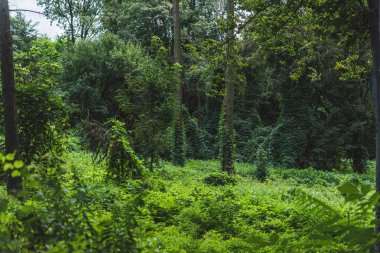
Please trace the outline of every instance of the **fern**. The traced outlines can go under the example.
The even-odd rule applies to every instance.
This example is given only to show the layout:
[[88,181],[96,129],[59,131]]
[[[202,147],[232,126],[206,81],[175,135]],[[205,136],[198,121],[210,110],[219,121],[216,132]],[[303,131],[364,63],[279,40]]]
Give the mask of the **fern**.
[[305,210],[314,215],[316,215],[316,217],[322,218],[327,215],[330,216],[339,216],[339,212],[324,202],[313,196],[303,190],[299,189],[295,189],[294,188],[293,193],[295,196],[295,202],[298,207],[303,210]]
[[[366,185],[361,185],[355,182],[347,182],[337,188],[346,201],[340,209],[334,208],[321,200],[302,190],[298,189],[293,190],[296,205],[302,210],[307,212],[314,217],[315,222],[314,231],[309,235],[308,240],[302,240],[297,247],[306,250],[322,247],[333,249],[336,242],[340,242],[346,244],[348,248],[356,252],[367,252],[374,247],[374,245],[380,242],[380,236],[376,234],[373,226],[374,222],[374,209],[379,200],[380,195],[371,189],[371,187]],[[295,247],[293,245],[288,247]]]

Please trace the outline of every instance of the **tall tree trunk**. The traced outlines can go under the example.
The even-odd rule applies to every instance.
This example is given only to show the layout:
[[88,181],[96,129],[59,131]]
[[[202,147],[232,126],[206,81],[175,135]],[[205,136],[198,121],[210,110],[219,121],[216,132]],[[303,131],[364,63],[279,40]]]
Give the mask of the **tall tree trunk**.
[[[182,71],[178,69],[177,75],[177,79],[179,84],[178,91],[178,114],[175,126],[173,158],[173,163],[177,165],[184,166],[185,164],[185,147],[184,143],[185,141],[183,113],[182,104],[183,106],[183,92]],[[174,41],[174,62],[181,65],[181,38],[180,34],[181,30],[180,23],[180,15],[179,0],[173,0],[173,19]]]
[[[7,154],[12,153],[16,153],[16,158],[19,150],[19,142],[17,129],[16,110],[16,98],[13,57],[12,48],[12,37],[10,28],[10,24],[8,0],[0,0],[0,47],[0,53],[2,84],[4,115],[5,145],[5,151]],[[22,188],[22,177],[11,177],[11,172],[8,170],[7,177],[7,188],[8,194],[16,195]]]
[[234,31],[235,27],[234,14],[234,0],[227,0],[227,22],[229,29],[226,35],[227,47],[226,53],[226,57],[227,65],[226,63],[225,83],[226,93],[224,101],[224,108],[225,134],[224,141],[222,149],[222,171],[228,172],[230,174],[234,174],[234,131],[233,122],[234,100],[234,93],[235,71],[233,56],[234,44]]
[[[376,191],[380,194],[380,46],[379,5],[379,0],[368,0],[368,5],[371,11],[369,20],[372,55],[372,65],[371,86],[375,109],[376,135]],[[379,221],[380,219],[380,208],[376,206],[376,220]],[[380,233],[380,225],[376,225],[376,232]],[[377,247],[377,252],[379,252],[379,247]]]
[[367,162],[368,158],[367,151],[363,144],[363,130],[359,129],[356,129],[352,135],[351,139],[351,143],[352,143],[354,147],[349,153],[352,159],[352,161],[353,171],[359,174],[362,174],[366,172]]
[[68,3],[69,8],[70,22],[69,27],[70,25],[70,30],[71,40],[74,45],[76,41],[75,35],[74,20],[74,4],[72,0],[69,0]]
[[189,4],[190,4],[190,10],[194,11],[195,9],[196,4],[196,0],[191,0]]
[[[180,31],[181,33],[180,21],[180,17],[179,0],[173,0],[173,19],[174,25],[173,23],[174,37],[174,62],[178,64],[181,64],[181,38]],[[179,86],[178,93],[178,99],[181,104],[179,105],[182,106],[182,94],[183,90],[182,83],[181,81]],[[181,75],[179,73],[178,75],[179,79],[181,79]],[[181,112],[180,115],[182,114]]]

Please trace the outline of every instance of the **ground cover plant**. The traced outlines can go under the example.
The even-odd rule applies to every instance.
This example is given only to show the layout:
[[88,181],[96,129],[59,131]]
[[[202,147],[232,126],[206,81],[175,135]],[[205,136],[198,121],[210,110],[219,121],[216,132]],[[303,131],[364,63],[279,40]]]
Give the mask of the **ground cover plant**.
[[81,150],[74,150],[65,154],[59,166],[49,167],[29,167],[25,173],[25,184],[22,201],[7,196],[5,188],[1,188],[1,207],[0,219],[2,251],[8,252],[204,252],[361,252],[371,248],[377,240],[373,227],[373,207],[378,197],[368,179],[373,177],[373,167],[365,174],[359,176],[349,172],[327,172],[308,169],[302,171],[269,167],[266,181],[260,181],[254,176],[256,167],[249,164],[236,164],[236,175],[232,176],[219,172],[218,161],[188,161],[186,167],[178,167],[164,161],[160,167],[152,172],[147,171],[144,179],[120,181],[108,176],[107,164],[94,161],[91,153]]

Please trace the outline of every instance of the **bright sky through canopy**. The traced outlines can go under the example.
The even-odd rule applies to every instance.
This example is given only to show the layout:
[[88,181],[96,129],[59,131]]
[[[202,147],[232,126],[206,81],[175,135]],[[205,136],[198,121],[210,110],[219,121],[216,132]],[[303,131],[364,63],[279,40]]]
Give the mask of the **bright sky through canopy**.
[[[26,16],[27,20],[31,20],[35,23],[38,23],[37,27],[36,27],[40,34],[46,34],[49,38],[54,38],[58,35],[62,35],[62,30],[54,24],[50,24],[50,21],[46,19],[43,15],[35,13],[25,12],[22,13]],[[25,9],[35,11],[43,12],[43,8],[37,5],[37,0],[9,0],[9,7],[11,10],[18,9]]]

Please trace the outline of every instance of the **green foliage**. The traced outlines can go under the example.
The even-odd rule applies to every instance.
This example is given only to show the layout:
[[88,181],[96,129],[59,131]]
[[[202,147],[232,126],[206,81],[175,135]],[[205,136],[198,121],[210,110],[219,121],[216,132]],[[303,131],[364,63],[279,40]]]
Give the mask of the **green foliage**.
[[219,155],[221,159],[221,167],[224,172],[229,172],[227,173],[231,174],[235,173],[234,166],[235,159],[236,155],[236,151],[235,134],[231,135],[233,136],[228,136],[227,130],[227,126],[225,122],[225,107],[223,102],[219,123],[217,138],[218,139],[217,146],[219,149]]
[[262,182],[268,177],[267,169],[268,165],[268,160],[267,153],[264,149],[263,147],[260,147],[257,152],[256,159],[256,167],[257,167],[255,175],[258,180]]
[[[358,175],[355,180],[347,180],[352,174],[306,170],[289,170],[285,177],[286,169],[268,168],[269,178],[263,183],[259,183],[250,176],[242,177],[238,175],[233,177],[218,172],[218,161],[191,161],[183,168],[164,163],[161,169],[146,175],[145,180],[126,180],[122,185],[105,179],[108,173],[106,168],[92,162],[90,153],[67,153],[55,166],[46,165],[29,167],[20,170],[24,178],[24,203],[7,196],[4,187],[0,187],[0,250],[6,252],[17,252],[22,249],[34,252],[70,252],[74,251],[107,252],[163,251],[168,252],[279,252],[364,252],[372,247],[378,238],[373,229],[373,209],[379,198],[369,185],[362,183],[374,174]],[[236,163],[237,172],[253,169],[252,165]],[[20,167],[9,155],[9,163],[14,167]],[[337,188],[341,181],[347,182]]]
[[312,168],[308,168],[300,170],[301,169],[286,169],[276,168],[274,173],[268,168],[269,176],[272,180],[281,180],[290,184],[303,185],[309,186],[318,185],[322,186],[331,187],[338,184],[346,174],[341,174],[337,172],[324,172],[318,171]]
[[194,118],[189,117],[186,121],[185,127],[186,129],[186,139],[187,157],[193,159],[208,159],[213,158],[214,154],[209,148],[211,145],[210,137],[211,138],[209,133],[203,129],[200,128],[198,121]]
[[182,121],[178,120],[177,120],[174,127],[173,140],[174,144],[173,145],[172,156],[172,160],[174,165],[178,165],[183,167],[185,165],[186,155],[186,145],[185,143],[186,137],[184,129],[184,125]]
[[14,52],[18,52],[18,53],[27,51],[32,47],[33,41],[37,39],[37,35],[38,33],[36,29],[37,24],[32,22],[32,21],[26,19],[25,14],[24,16],[21,12],[17,12],[15,16],[11,17],[11,26]]
[[236,184],[236,180],[231,176],[224,173],[213,173],[204,178],[203,182],[209,185],[215,186],[219,186],[232,185]]
[[116,93],[116,100],[125,117],[131,122],[130,124],[136,149],[146,160],[150,158],[151,168],[154,162],[157,162],[162,153],[161,151],[171,145],[167,137],[169,128],[173,125],[176,109],[173,105],[177,102],[175,95],[178,87],[175,76],[176,70],[171,67],[167,62],[168,51],[157,37],[151,38],[155,46],[155,50],[151,52],[152,56],[148,56],[142,48],[130,45],[126,58],[128,62],[128,66],[124,84]]
[[[143,207],[143,214],[139,219],[146,229],[142,243],[144,249],[153,249],[157,246],[161,251],[186,252],[326,252],[350,252],[354,249],[362,253],[373,241],[366,245],[346,235],[352,232],[352,236],[358,231],[364,242],[371,240],[373,233],[373,210],[376,200],[371,199],[373,192],[367,192],[371,187],[353,183],[357,189],[351,194],[346,194],[346,186],[338,187],[345,197],[337,191],[338,184],[355,174],[341,174],[334,172],[315,171],[311,169],[303,171],[290,169],[286,179],[280,177],[286,169],[268,168],[268,178],[264,184],[253,181],[251,177],[243,178],[236,175],[234,184],[227,184],[222,187],[201,183],[205,178],[204,173],[218,174],[218,162],[189,161],[184,169],[167,164],[149,180],[149,188],[145,196],[146,206]],[[358,210],[364,206],[370,208],[367,214],[354,214],[353,210]],[[237,163],[236,168],[238,174],[250,165]],[[300,180],[308,178],[307,191],[300,190],[305,181]],[[345,204],[345,199],[350,199],[353,195],[359,201]],[[346,230],[350,227],[360,223],[360,230]],[[348,218],[352,221],[357,219],[363,221],[349,225]],[[361,176],[356,178],[362,182],[368,180]],[[171,244],[170,240],[176,240],[176,245]],[[369,179],[374,174],[367,174]],[[339,214],[339,219],[332,219]]]
[[[269,156],[272,163],[287,167],[329,169],[344,167],[343,160],[352,158],[352,168],[361,174],[365,169],[366,160],[374,155],[374,139],[368,138],[367,134],[374,131],[373,114],[368,88],[370,65],[370,47],[364,30],[357,29],[364,21],[366,5],[353,1],[347,1],[343,4],[333,1],[305,1],[277,2],[269,5],[264,1],[244,1],[243,8],[256,14],[255,21],[247,24],[244,34],[242,53],[246,54],[246,61],[250,66],[247,80],[256,86],[250,85],[248,92],[252,92],[255,86],[258,95],[250,109],[257,108],[264,127],[274,127],[270,140]],[[270,97],[270,107],[260,108],[260,104]],[[344,22],[341,17],[342,12],[348,15]],[[238,117],[244,119],[244,114]]]
[[157,36],[163,40],[166,47],[168,48],[171,34],[172,17],[170,16],[171,5],[170,1],[164,0],[136,0],[120,1],[108,0],[104,0],[104,8],[102,18],[102,22],[106,30],[118,36],[126,41],[132,41],[130,42],[141,44],[146,47],[151,44],[151,39],[153,36]]
[[127,71],[126,66],[125,54],[127,50],[127,46],[116,38],[111,36],[103,36],[97,41],[81,41],[64,51],[63,58],[63,89],[65,93],[66,102],[71,105],[73,112],[70,119],[75,123],[85,118],[91,120],[101,120],[109,117],[114,114],[115,106],[116,108],[115,91],[124,83],[124,76]]
[[91,1],[79,0],[72,1],[72,0],[67,1],[53,0],[37,0],[37,4],[44,8],[44,13],[46,17],[52,21],[56,21],[61,28],[63,29],[68,40],[69,40],[73,43],[75,43],[77,39],[87,39],[95,36],[99,33],[100,27],[100,23],[99,16],[101,11],[101,7],[102,1],[98,0]]
[[17,98],[20,145],[21,158],[28,164],[39,159],[42,156],[49,152],[58,154],[62,153],[63,146],[62,139],[63,132],[67,126],[66,108],[58,88],[58,83],[61,81],[60,76],[62,69],[60,62],[60,56],[58,51],[59,43],[52,42],[48,39],[39,39],[33,41],[29,52],[15,53],[15,75],[17,86],[16,94]]
[[4,179],[5,177],[6,179],[6,174],[11,177],[19,177],[23,175],[24,173],[24,163],[21,161],[14,159],[16,158],[16,154],[14,153],[12,154],[8,154],[6,155],[0,154],[0,165],[2,169],[0,171],[0,178]]
[[371,226],[374,224],[374,210],[380,198],[379,194],[373,191],[371,186],[360,184],[356,181],[349,181],[338,187],[339,192],[344,195],[345,205],[342,213],[320,200],[304,192],[299,190],[295,192],[296,198],[296,203],[302,208],[306,210],[316,217],[316,229],[310,234],[308,234],[309,240],[304,240],[294,245],[285,245],[285,247],[289,246],[289,250],[297,251],[308,250],[312,250],[317,248],[329,250],[333,249],[338,250],[335,242],[344,241],[349,249],[358,252],[367,252],[372,249],[380,240],[379,236]]
[[[371,61],[367,30],[368,9],[364,1],[297,0],[291,1],[241,0],[236,7],[238,26],[231,44],[224,35],[231,23],[223,21],[226,15],[223,1],[181,0],[181,32],[183,63],[172,65],[172,21],[170,0],[116,0],[76,1],[38,0],[48,18],[56,20],[73,43],[55,42],[38,38],[33,23],[27,21],[19,14],[12,19],[17,89],[18,120],[21,143],[20,157],[25,163],[14,161],[15,155],[0,156],[3,167],[0,178],[7,172],[12,176],[23,176],[22,201],[6,196],[5,188],[0,184],[0,252],[303,252],[369,252],[379,240],[374,231],[374,208],[378,206],[379,196],[373,191],[375,172],[371,161],[375,155],[374,134],[375,124],[368,86]],[[225,95],[227,60],[231,60],[236,68],[235,82],[234,141],[227,135],[223,99]],[[235,176],[220,173],[218,161],[197,161],[185,159],[208,159],[217,158],[225,154],[237,159]],[[76,134],[65,136],[67,112],[72,125],[89,122],[84,130],[89,150],[85,152]],[[183,120],[175,120],[180,110],[177,99],[179,69],[183,72]],[[161,158],[174,161],[177,166],[164,162]],[[226,60],[227,46],[233,56]],[[144,165],[150,166],[151,172],[146,171]]]
[[104,127],[97,123],[89,123],[86,129],[86,137],[90,147],[95,153],[95,159],[100,161],[105,160],[108,174],[111,178],[118,182],[123,182],[130,178],[137,179],[142,177],[144,169],[144,166],[133,150],[127,138],[127,132],[123,123],[116,120],[111,120],[106,123]]
[[271,150],[271,155],[274,163],[284,167],[292,167],[303,168],[308,166],[308,160],[307,147],[311,138],[311,130],[314,126],[314,119],[311,110],[311,101],[312,93],[306,85],[291,81],[284,85],[282,92],[282,113],[276,129],[273,133],[270,140]]
[[97,41],[85,41],[77,43],[73,48],[66,52],[64,59],[65,72],[64,70],[66,96],[67,100],[73,107],[78,109],[72,115],[72,119],[75,123],[84,118],[103,122],[108,118],[116,117],[120,119],[125,119],[127,128],[131,133],[131,141],[135,151],[142,155],[146,162],[150,161],[151,165],[157,161],[159,157],[167,153],[167,149],[170,145],[169,129],[172,125],[175,112],[174,102],[177,88],[175,84],[174,71],[168,64],[166,59],[168,52],[159,39],[153,38],[155,47],[152,56],[148,56],[145,50],[139,46],[131,44],[126,44],[115,36],[111,35],[104,35]]
[[[29,166],[23,171],[24,181],[23,198],[22,202],[5,195],[5,189],[0,188],[0,200],[2,204],[0,209],[0,252],[84,252],[138,252],[133,232],[136,224],[133,218],[136,209],[131,206],[129,201],[133,201],[133,197],[125,194],[115,194],[114,190],[108,186],[106,190],[99,186],[99,182],[94,183],[95,178],[87,179],[83,178],[85,171],[79,167],[74,159],[67,157],[67,164],[63,163],[54,167]],[[19,167],[16,161],[14,167]]]

